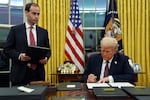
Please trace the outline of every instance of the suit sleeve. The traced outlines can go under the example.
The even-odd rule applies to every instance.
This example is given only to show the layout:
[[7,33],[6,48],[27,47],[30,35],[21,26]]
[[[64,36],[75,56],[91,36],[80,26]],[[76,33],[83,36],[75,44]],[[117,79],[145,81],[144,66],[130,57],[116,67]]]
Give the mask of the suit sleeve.
[[84,82],[87,82],[88,76],[90,74],[95,74],[93,75],[97,76],[97,82],[99,80],[100,76],[101,62],[100,55],[99,54],[95,54],[91,56],[88,58],[87,64],[85,68],[84,75],[83,76]]
[[19,54],[20,53],[16,51],[15,46],[16,48],[15,44],[15,40],[16,38],[15,37],[15,33],[16,31],[14,27],[12,27],[9,32],[9,34],[8,34],[6,43],[4,49],[6,53],[6,54],[10,55],[8,56],[14,59],[18,60]]
[[113,76],[115,82],[118,81],[122,81],[131,82],[131,83],[135,82],[135,78],[136,80],[134,72],[131,66],[129,65],[128,58],[127,56],[122,55],[120,56],[119,56],[118,60],[119,58],[118,64],[120,61],[119,67],[118,65],[118,69],[115,69],[119,71],[117,73],[116,71],[117,74],[114,73],[112,76]]

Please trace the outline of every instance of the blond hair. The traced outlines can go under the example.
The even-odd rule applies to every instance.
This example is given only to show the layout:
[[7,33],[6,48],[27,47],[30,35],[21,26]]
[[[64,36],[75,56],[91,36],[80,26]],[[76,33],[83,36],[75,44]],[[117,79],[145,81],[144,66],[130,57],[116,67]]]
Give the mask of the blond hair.
[[106,37],[102,38],[102,39],[100,43],[101,43],[101,47],[114,47],[114,49],[118,50],[118,43],[116,39],[112,37]]

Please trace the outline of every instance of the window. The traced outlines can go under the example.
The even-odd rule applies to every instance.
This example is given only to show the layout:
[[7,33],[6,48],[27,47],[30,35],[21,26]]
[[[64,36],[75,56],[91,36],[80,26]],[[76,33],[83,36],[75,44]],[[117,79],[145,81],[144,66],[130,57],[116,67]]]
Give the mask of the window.
[[85,50],[87,51],[91,50],[89,51],[95,51],[99,50],[100,41],[103,36],[104,32],[104,28],[103,26],[105,18],[106,8],[106,6],[107,0],[78,0],[79,6],[80,16],[82,21],[84,37],[85,43],[84,42],[85,46]]
[[15,25],[23,23],[24,20],[23,15],[23,5],[25,0],[0,0],[0,46],[1,48],[3,44],[6,40],[6,38],[9,32],[9,30],[12,25]]
[[9,32],[9,27],[0,27],[0,48],[3,48],[5,42],[8,34]]
[[12,25],[19,24],[23,23],[23,0],[10,0],[10,24]]
[[19,24],[23,22],[23,0],[0,0],[0,24],[5,24],[14,25]]
[[1,0],[0,3],[0,24],[8,24],[8,10],[9,12],[8,5],[8,0]]

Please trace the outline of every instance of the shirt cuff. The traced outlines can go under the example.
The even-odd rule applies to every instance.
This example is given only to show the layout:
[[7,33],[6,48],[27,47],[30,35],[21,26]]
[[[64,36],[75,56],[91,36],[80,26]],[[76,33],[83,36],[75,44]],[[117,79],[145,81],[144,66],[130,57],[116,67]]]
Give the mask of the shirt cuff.
[[113,83],[114,81],[113,77],[112,76],[108,76],[109,80],[109,83]]
[[45,60],[48,60],[47,56],[46,58],[45,56]]
[[21,56],[25,54],[21,53],[20,52],[18,59],[19,60],[21,61]]
[[19,54],[18,60],[21,60],[21,55],[23,54]]

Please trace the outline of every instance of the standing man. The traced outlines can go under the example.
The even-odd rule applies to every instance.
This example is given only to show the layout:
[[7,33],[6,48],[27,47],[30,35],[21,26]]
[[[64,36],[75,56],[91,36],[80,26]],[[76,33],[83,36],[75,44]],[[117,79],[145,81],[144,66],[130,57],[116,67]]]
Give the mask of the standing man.
[[118,47],[118,43],[116,39],[111,37],[104,37],[101,41],[101,50],[99,54],[95,54],[89,57],[88,59],[87,66],[85,68],[84,77],[84,81],[87,82],[97,82],[101,83],[110,82],[129,82],[133,83],[135,80],[136,79],[134,74],[133,70],[129,64],[128,59],[128,57],[122,54],[117,52]]
[[7,55],[12,59],[12,63],[11,76],[12,85],[25,85],[31,82],[32,81],[44,81],[45,79],[45,75],[44,64],[46,64],[51,54],[51,53],[50,49],[49,51],[45,57],[45,58],[39,60],[34,64],[30,63],[31,59],[26,53],[27,47],[32,45],[33,46],[38,46],[50,48],[47,30],[44,29],[36,25],[37,21],[38,23],[40,12],[40,8],[37,4],[33,3],[28,3],[27,5],[26,3],[25,10],[26,22],[20,25],[15,26],[11,27],[9,34],[7,38],[7,41],[4,49]]

